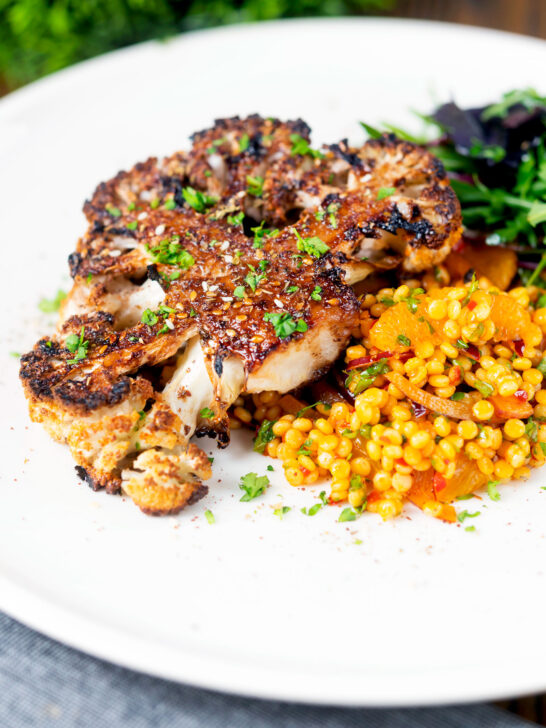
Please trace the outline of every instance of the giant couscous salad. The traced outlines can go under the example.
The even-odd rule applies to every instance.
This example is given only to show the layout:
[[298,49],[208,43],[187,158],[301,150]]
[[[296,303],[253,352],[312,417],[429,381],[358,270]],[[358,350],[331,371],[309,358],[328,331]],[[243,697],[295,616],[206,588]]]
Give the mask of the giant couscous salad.
[[[408,501],[434,517],[450,522],[472,518],[470,511],[455,509],[453,502],[470,498],[477,491],[485,491],[492,500],[499,500],[501,483],[525,478],[532,468],[543,466],[546,458],[546,351],[546,282],[541,275],[546,262],[543,252],[546,214],[546,136],[537,124],[546,118],[545,102],[531,90],[508,93],[497,106],[464,111],[452,104],[442,106],[430,120],[444,133],[428,146],[451,170],[451,181],[460,198],[466,227],[463,237],[443,263],[414,278],[375,276],[360,285],[360,324],[344,354],[327,376],[295,396],[267,392],[238,400],[232,412],[234,426],[257,426],[255,449],[282,462],[286,479],[292,486],[329,485],[321,494],[323,503],[346,504],[345,517],[350,521],[365,509],[387,519],[400,515]],[[464,146],[464,129],[458,128],[463,117],[482,120],[483,139]],[[499,127],[504,131],[504,146],[487,145],[487,136],[499,138]],[[523,113],[520,125],[507,132],[517,113]]]

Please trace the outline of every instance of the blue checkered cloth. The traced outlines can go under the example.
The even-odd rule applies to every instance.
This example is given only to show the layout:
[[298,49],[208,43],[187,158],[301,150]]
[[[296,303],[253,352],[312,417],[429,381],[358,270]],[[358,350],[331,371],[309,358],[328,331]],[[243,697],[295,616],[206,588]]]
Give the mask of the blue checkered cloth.
[[178,684],[134,672],[88,656],[43,636],[0,613],[0,728],[328,728],[515,728],[535,725],[495,707],[483,705],[414,709],[357,709],[309,706],[235,697]]

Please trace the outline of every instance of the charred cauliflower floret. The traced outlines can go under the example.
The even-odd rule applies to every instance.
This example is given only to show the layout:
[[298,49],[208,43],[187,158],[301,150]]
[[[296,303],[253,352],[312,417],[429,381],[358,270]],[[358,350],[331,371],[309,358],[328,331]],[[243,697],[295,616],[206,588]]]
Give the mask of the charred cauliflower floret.
[[351,286],[375,270],[400,266],[409,271],[421,270],[442,260],[460,235],[460,209],[440,163],[422,149],[388,135],[353,149],[344,142],[317,150],[310,146],[309,127],[301,120],[285,122],[256,116],[218,120],[212,128],[194,135],[192,150],[162,159],[152,158],[100,185],[83,208],[89,224],[68,262],[75,284],[62,306],[56,336],[42,339],[22,358],[21,375],[33,421],[42,422],[53,437],[70,445],[80,475],[95,488],[126,492],[145,513],[175,513],[207,492],[201,481],[210,477],[210,465],[205,454],[189,441],[193,434],[215,436],[222,447],[229,442],[228,408],[242,392],[289,391],[320,375],[341,354],[358,322],[358,302]]

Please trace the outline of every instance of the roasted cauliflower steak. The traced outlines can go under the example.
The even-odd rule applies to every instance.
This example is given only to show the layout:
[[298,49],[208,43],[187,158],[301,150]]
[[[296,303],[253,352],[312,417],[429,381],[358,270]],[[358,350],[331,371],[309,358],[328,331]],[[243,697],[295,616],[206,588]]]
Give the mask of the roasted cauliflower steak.
[[440,163],[426,151],[388,135],[353,149],[344,141],[319,150],[310,148],[309,129],[302,120],[285,122],[256,116],[219,120],[212,128],[194,135],[192,149],[160,160],[152,158],[100,185],[83,207],[89,227],[68,259],[74,286],[62,305],[56,334],[42,339],[21,360],[21,377],[33,421],[41,422],[54,439],[69,444],[80,477],[96,489],[126,493],[146,514],[173,514],[205,495],[211,471],[209,458],[190,440],[194,434],[215,436],[222,447],[229,443],[228,409],[242,392],[289,391],[319,376],[339,356],[358,323],[359,305],[351,286],[376,269],[400,267],[409,272],[419,271],[441,261],[461,235],[460,208]]

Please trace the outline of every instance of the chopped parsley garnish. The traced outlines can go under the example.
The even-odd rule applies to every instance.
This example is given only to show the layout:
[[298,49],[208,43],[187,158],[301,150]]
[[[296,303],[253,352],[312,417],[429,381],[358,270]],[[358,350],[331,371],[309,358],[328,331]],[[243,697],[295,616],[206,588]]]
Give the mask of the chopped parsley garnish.
[[247,193],[252,196],[257,197],[261,197],[263,193],[264,178],[260,176],[255,176],[247,175],[246,179],[247,185]]
[[89,273],[86,278],[86,283],[89,285],[93,279],[93,274],[91,273]]
[[274,467],[272,465],[268,465],[266,469],[267,470],[271,472],[274,472]]
[[39,303],[38,306],[41,311],[45,313],[53,313],[58,311],[62,302],[67,296],[67,295],[63,290],[59,289],[54,297],[51,299],[42,298]]
[[199,414],[201,418],[206,419],[211,419],[215,416],[213,410],[208,407],[204,407],[204,408],[200,410]]
[[310,296],[312,300],[316,301],[320,301],[323,299],[322,298],[321,294],[322,290],[321,286],[317,285],[316,285]]
[[275,436],[272,429],[275,422],[264,419],[261,424],[256,436],[253,447],[254,451],[264,454],[266,445],[273,440]]
[[494,387],[490,384],[486,382],[476,379],[474,384],[474,388],[478,390],[482,396],[486,398],[490,396],[495,392]]
[[322,503],[317,503],[309,508],[302,507],[301,510],[302,513],[307,516],[314,516],[322,507]]
[[293,230],[297,239],[297,246],[298,250],[305,252],[309,255],[319,258],[330,250],[329,246],[318,237],[303,238],[295,227]]
[[138,228],[138,221],[135,220],[126,224],[127,229],[134,231],[135,230]]
[[106,208],[107,213],[111,216],[115,218],[119,218],[122,214],[119,208],[116,207],[111,205],[107,205]]
[[536,442],[538,435],[538,425],[536,421],[535,421],[531,416],[525,426],[525,433],[531,442]]
[[290,140],[292,143],[291,156],[300,155],[307,155],[316,158],[323,159],[325,155],[321,151],[313,149],[310,147],[308,142],[300,134],[290,134]]
[[150,203],[151,210],[152,209],[156,209],[158,208],[160,204],[160,200],[158,198],[154,198]]
[[391,196],[392,195],[396,192],[396,188],[392,187],[382,187],[378,190],[376,199],[379,201],[386,198]]
[[469,348],[469,344],[462,339],[458,339],[456,342],[456,347],[464,350]]
[[546,357],[542,359],[541,359],[536,368],[544,375],[546,375]]
[[244,151],[248,148],[250,140],[249,135],[246,133],[241,136],[241,138],[239,141],[239,153],[243,152]]
[[487,487],[488,494],[491,500],[495,501],[499,501],[501,497],[497,487],[500,481],[492,481],[492,480],[488,482]]
[[363,370],[355,369],[351,370],[345,382],[345,386],[350,390],[353,395],[357,395],[372,385],[376,377],[389,371],[389,366],[386,358],[383,358]]
[[471,513],[466,510],[463,511],[457,514],[457,520],[462,523],[463,522],[468,518],[474,518],[479,516],[482,514],[478,511]]
[[153,326],[158,323],[158,318],[157,314],[152,311],[152,310],[148,308],[143,311],[141,318],[141,322],[149,326]]
[[357,513],[350,507],[346,507],[341,513],[339,517],[338,522],[342,522],[355,521],[357,517]]
[[171,199],[166,200],[164,204],[164,208],[168,210],[173,210],[176,208],[176,204],[175,200],[171,198]]
[[190,186],[188,186],[182,189],[182,194],[185,200],[192,208],[198,212],[203,213],[207,210],[207,208],[213,205],[217,202],[217,198],[208,195]]
[[279,233],[279,229],[268,229],[264,228],[264,221],[262,221],[259,226],[251,228],[251,230],[254,234],[254,238],[253,247],[259,249],[263,247],[263,243],[264,237],[276,237]]
[[464,399],[464,393],[462,392],[454,392],[454,394],[449,398],[453,401],[460,401]]
[[248,267],[251,271],[245,277],[245,283],[250,287],[253,292],[255,292],[260,283],[266,278],[265,273],[258,274],[254,266],[249,263]]
[[180,245],[180,237],[174,234],[171,238],[163,240],[156,246],[146,248],[154,261],[161,264],[177,266],[182,269],[187,269],[194,265],[195,261],[194,257],[184,248]]
[[402,345],[407,347],[411,346],[411,340],[406,336],[400,333],[397,337],[397,341]]
[[287,506],[283,506],[275,509],[274,508],[273,514],[278,517],[282,520],[285,514],[289,512],[291,508]]
[[245,290],[244,286],[240,285],[235,288],[233,292],[234,296],[240,298],[244,298],[245,296]]
[[326,506],[329,504],[328,499],[326,495],[326,490],[325,492],[324,490],[319,493],[319,498],[324,506]]
[[209,524],[213,525],[214,523],[215,525],[215,518],[211,510],[206,510],[204,513],[205,517]]
[[408,308],[413,315],[416,312],[419,305],[419,300],[417,297],[425,292],[423,288],[415,288],[410,291],[410,295],[404,299]]
[[21,357],[21,353],[13,351],[12,351],[8,354],[12,357],[16,358],[20,358]]
[[75,355],[73,359],[67,360],[67,364],[73,364],[86,358],[89,344],[89,342],[84,340],[85,328],[83,325],[79,336],[75,334],[70,334],[65,341],[65,345],[68,350]]
[[241,481],[239,484],[239,488],[244,491],[244,494],[239,501],[247,502],[263,494],[270,483],[268,476],[258,476],[255,472],[251,472],[241,477]]
[[237,226],[241,224],[242,224],[244,217],[244,213],[243,211],[239,211],[239,212],[232,215],[228,215],[227,217],[227,221],[230,225]]
[[210,147],[207,150],[207,154],[211,155],[212,154],[216,153],[218,147],[222,145],[222,144],[226,142],[226,138],[224,136],[223,138],[217,139],[212,142]]
[[302,319],[294,320],[292,316],[288,313],[267,312],[269,313],[264,314],[264,321],[272,323],[276,336],[282,339],[287,338],[296,331],[300,332],[304,332],[308,330],[308,324]]
[[285,289],[285,291],[287,294],[291,294],[297,292],[299,289],[299,287],[295,285],[292,285]]

